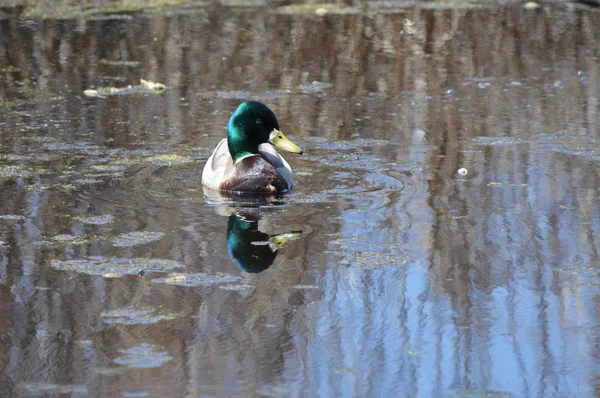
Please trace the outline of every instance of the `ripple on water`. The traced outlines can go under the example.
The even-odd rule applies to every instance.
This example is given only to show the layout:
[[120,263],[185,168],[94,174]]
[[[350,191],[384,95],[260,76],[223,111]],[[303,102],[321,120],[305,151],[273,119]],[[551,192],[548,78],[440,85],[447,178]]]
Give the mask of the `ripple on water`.
[[171,360],[173,358],[165,351],[159,351],[156,346],[148,343],[143,343],[125,350],[119,350],[123,355],[114,359],[114,363],[132,368],[156,368],[160,367],[165,363]]
[[461,390],[459,391],[455,391],[453,395],[454,398],[510,398],[511,394],[507,392],[502,391],[486,390]]
[[248,291],[254,289],[255,287],[254,285],[246,284],[225,284],[227,285],[222,285],[221,284],[220,289],[232,291]]
[[225,283],[232,283],[241,280],[241,277],[223,273],[217,273],[214,275],[203,273],[172,273],[163,278],[157,278],[152,280],[152,283],[158,283],[189,287],[213,285]]
[[138,397],[146,397],[150,396],[150,393],[143,391],[138,391],[136,392],[123,392],[122,395],[124,397],[131,397],[129,398]]
[[530,145],[531,150],[540,151],[557,152],[569,155],[576,155],[596,159],[600,156],[600,143],[595,137],[576,136],[560,133],[550,133],[546,134],[542,134],[532,139],[523,139],[516,137],[475,137],[469,141],[477,145],[492,146],[506,146],[528,144]]
[[17,385],[16,390],[23,394],[45,395],[50,394],[87,394],[88,391],[86,385],[64,384],[58,384],[42,382],[24,382]]
[[49,170],[41,168],[28,166],[4,165],[0,167],[0,179],[23,178],[37,176],[45,174],[52,174]]
[[33,242],[34,245],[43,246],[54,246],[52,247],[64,246],[83,245],[89,243],[90,241],[86,236],[82,235],[59,234],[51,237],[45,237],[45,239],[40,241]]
[[341,140],[333,141],[324,137],[305,137],[303,141],[310,141],[311,145],[311,149],[328,150],[330,151],[335,150],[349,150],[362,149],[366,147],[384,146],[388,146],[392,143],[386,140],[370,138],[360,138],[352,140]]
[[92,216],[83,216],[75,217],[75,219],[79,221],[83,224],[97,225],[101,225],[108,224],[113,222],[113,216],[110,214],[104,214],[106,215]]
[[121,324],[125,325],[144,324],[154,324],[164,320],[171,320],[176,318],[180,315],[174,313],[168,314],[164,314],[156,313],[156,310],[152,309],[138,309],[131,307],[124,307],[124,308],[106,311],[101,313],[101,317],[103,318],[103,322],[107,324]]
[[163,232],[137,231],[121,234],[114,238],[113,242],[113,246],[118,247],[128,247],[147,243],[159,240],[164,236]]
[[21,215],[7,214],[3,215],[0,215],[0,220],[15,221],[20,221],[25,219],[25,216]]
[[50,266],[58,270],[69,271],[92,275],[99,275],[109,278],[121,277],[126,275],[130,275],[153,272],[166,272],[175,269],[184,267],[184,265],[173,260],[140,258],[110,258],[99,256],[93,256],[85,259],[73,260],[52,260]]
[[330,242],[330,249],[326,253],[338,258],[339,264],[349,267],[358,267],[372,269],[383,268],[402,264],[406,264],[408,260],[399,253],[395,253],[396,249],[385,243],[372,243],[366,238],[350,238],[346,239],[335,239]]
[[309,192],[298,195],[294,197],[295,201],[301,203],[311,203],[334,202],[341,198],[356,200],[368,200],[362,205],[368,208],[368,203],[382,200],[385,202],[384,198],[400,192],[404,189],[404,183],[402,179],[409,179],[401,173],[393,170],[381,170],[377,172],[368,172],[363,174],[352,171],[337,171],[332,174],[330,180],[335,181],[335,186],[331,188],[325,188],[315,192]]

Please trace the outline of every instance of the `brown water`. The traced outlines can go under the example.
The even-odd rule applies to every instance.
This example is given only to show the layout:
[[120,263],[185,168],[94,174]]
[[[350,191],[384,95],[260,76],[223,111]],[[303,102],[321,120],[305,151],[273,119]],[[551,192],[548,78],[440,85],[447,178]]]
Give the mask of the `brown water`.
[[[84,20],[58,8],[50,15],[21,8],[3,9],[0,24],[0,396],[193,397],[225,396],[338,397],[371,396],[451,397],[588,397],[600,395],[600,347],[599,174],[600,12],[561,3],[537,8],[437,3],[402,8],[391,3],[370,3],[362,6],[330,9],[193,6],[116,14],[90,11]],[[300,182],[293,193],[262,207],[215,198],[199,186],[202,165],[224,134],[230,113],[246,98],[264,101],[275,111],[284,132],[305,150],[305,156],[285,155]],[[167,85],[165,93],[86,97],[82,91],[95,87],[136,85],[141,77]],[[287,243],[274,253],[265,243],[272,234],[290,233]]]

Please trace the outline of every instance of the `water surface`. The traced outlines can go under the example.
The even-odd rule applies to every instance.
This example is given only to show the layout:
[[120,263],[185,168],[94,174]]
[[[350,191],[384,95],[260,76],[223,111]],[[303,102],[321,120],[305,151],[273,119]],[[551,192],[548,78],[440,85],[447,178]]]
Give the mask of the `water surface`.
[[[598,258],[600,133],[598,112],[600,85],[600,13],[571,4],[545,4],[532,10],[519,5],[427,3],[420,6],[380,2],[346,7],[239,7],[196,3],[146,11],[2,9],[0,45],[0,391],[7,396],[140,396],[163,397],[243,396],[588,397],[600,392],[599,343],[600,263]],[[305,156],[286,155],[300,183],[291,194],[268,203],[225,201],[200,188],[201,166],[224,135],[229,114],[247,98],[263,101],[275,111],[283,131],[304,149]],[[86,97],[83,90],[139,84],[140,78],[162,83],[168,88],[161,94],[134,93],[102,97]]]

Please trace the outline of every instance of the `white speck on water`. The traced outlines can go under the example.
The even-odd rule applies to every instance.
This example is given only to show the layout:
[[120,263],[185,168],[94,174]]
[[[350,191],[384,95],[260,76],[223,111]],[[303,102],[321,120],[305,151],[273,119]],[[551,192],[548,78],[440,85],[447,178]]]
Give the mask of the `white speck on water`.
[[458,174],[462,176],[466,176],[468,174],[468,170],[465,168],[461,168],[458,170]]

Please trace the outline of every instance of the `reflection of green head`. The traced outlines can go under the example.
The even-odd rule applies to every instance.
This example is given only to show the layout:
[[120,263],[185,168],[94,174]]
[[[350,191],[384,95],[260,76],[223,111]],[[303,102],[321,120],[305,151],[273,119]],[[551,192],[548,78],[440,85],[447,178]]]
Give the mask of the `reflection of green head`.
[[230,255],[241,270],[250,273],[259,273],[270,267],[273,263],[278,253],[276,249],[274,251],[269,235],[258,230],[258,220],[247,220],[236,214],[232,214],[229,218],[228,222],[227,237],[227,243]]

